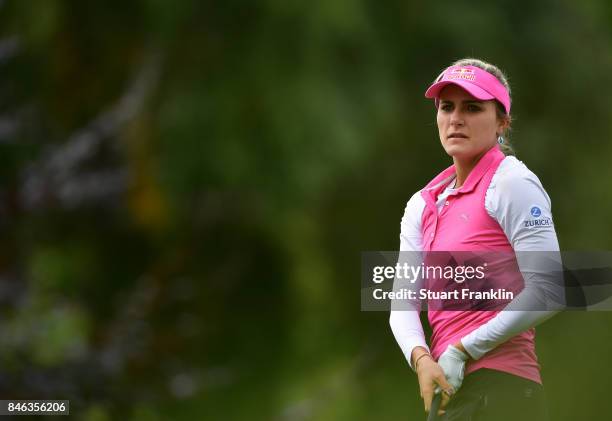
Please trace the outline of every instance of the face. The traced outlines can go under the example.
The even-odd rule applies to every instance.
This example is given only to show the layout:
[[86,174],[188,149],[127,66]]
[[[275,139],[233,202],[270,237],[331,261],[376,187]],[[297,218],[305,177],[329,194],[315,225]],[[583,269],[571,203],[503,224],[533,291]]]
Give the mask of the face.
[[447,153],[454,158],[465,160],[478,159],[497,142],[498,135],[502,134],[507,125],[506,121],[498,118],[495,100],[481,101],[472,96],[468,92],[456,85],[451,85],[446,86],[440,93],[437,117],[437,122],[441,143]]

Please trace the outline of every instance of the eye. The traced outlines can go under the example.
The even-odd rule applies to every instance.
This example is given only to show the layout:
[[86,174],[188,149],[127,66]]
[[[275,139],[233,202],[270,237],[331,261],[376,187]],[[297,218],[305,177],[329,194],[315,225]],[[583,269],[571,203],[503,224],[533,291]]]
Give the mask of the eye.
[[475,104],[468,104],[467,109],[470,112],[477,112],[481,110],[481,107],[479,105]]
[[448,103],[443,103],[440,105],[440,109],[444,111],[448,111],[452,110],[452,104]]

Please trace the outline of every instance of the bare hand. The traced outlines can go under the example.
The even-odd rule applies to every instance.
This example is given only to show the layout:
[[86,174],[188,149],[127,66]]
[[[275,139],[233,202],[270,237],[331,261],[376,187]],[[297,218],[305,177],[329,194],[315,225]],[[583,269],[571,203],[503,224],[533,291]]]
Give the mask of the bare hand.
[[452,387],[447,381],[444,373],[439,364],[435,362],[430,356],[424,357],[419,361],[417,372],[420,390],[420,394],[424,402],[425,411],[429,412],[433,398],[435,389],[439,386],[442,391],[442,401],[437,415],[442,415],[445,411],[443,410],[447,405],[454,391]]

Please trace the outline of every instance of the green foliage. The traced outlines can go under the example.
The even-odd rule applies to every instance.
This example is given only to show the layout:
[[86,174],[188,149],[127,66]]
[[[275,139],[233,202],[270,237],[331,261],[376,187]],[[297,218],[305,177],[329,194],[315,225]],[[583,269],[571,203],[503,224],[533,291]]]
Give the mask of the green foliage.
[[[10,376],[10,385],[0,382],[0,391],[24,398],[72,399],[75,418],[90,421],[117,419],[386,420],[423,416],[415,381],[390,333],[386,314],[359,313],[360,251],[397,249],[400,217],[408,198],[450,162],[439,145],[433,104],[422,97],[427,84],[450,62],[465,56],[481,57],[507,70],[513,88],[514,140],[519,156],[540,178],[552,199],[556,227],[563,249],[605,249],[610,247],[610,126],[612,6],[606,1],[387,2],[313,1],[212,2],[144,0],[132,2],[0,2],[3,40],[18,39],[15,52],[0,47],[0,265],[2,373]],[[598,339],[608,325],[607,314],[566,315],[538,329],[538,344],[554,420],[593,419],[600,409],[574,397],[572,390],[591,389],[594,399],[605,399],[608,339]],[[588,355],[575,365],[576,351],[564,340],[575,336]],[[573,389],[557,385],[574,378]]]

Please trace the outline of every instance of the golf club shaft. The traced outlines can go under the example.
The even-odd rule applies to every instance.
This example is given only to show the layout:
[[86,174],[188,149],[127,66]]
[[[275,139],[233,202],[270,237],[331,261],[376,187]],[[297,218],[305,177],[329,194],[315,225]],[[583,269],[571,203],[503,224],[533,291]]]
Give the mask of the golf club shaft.
[[429,421],[433,421],[438,420],[438,415],[437,415],[441,402],[442,398],[442,394],[440,393],[436,393],[438,394],[434,394],[434,395],[429,413],[427,420]]

